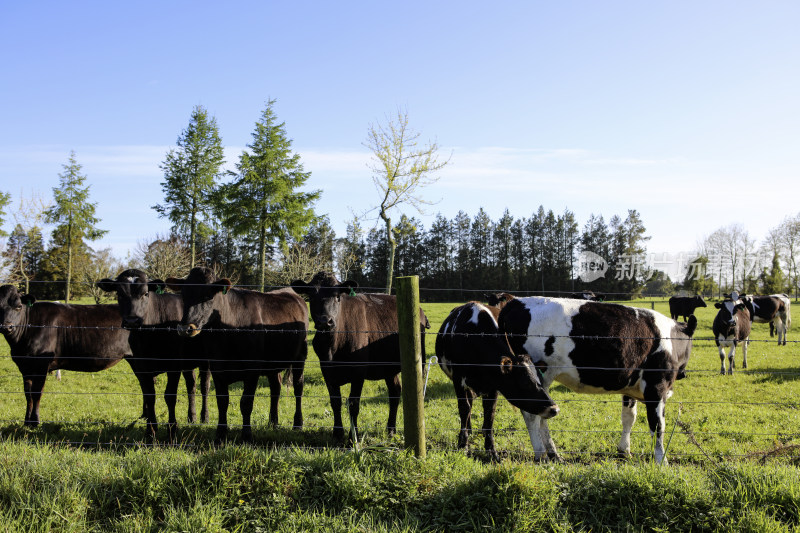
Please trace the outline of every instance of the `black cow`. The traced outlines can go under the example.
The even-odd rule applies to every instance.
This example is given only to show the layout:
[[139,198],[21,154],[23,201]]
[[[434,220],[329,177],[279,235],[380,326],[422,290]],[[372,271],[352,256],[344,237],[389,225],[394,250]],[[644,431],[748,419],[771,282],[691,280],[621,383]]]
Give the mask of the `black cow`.
[[298,429],[303,426],[302,399],[304,379],[304,367],[307,356],[308,309],[303,299],[289,288],[263,293],[250,290],[232,288],[229,279],[218,279],[209,268],[195,266],[186,279],[168,278],[167,285],[172,289],[181,292],[184,305],[183,317],[178,329],[182,336],[195,337],[206,329],[211,330],[204,334],[205,351],[210,356],[210,367],[215,386],[219,417],[216,439],[223,441],[228,434],[227,413],[229,402],[229,384],[243,381],[243,393],[240,404],[243,421],[242,437],[246,442],[252,439],[251,417],[257,384],[261,374],[268,377],[271,394],[269,425],[276,428],[278,421],[278,403],[280,395],[280,372],[289,371],[292,376],[296,407],[293,425]]
[[753,321],[757,323],[769,323],[770,327],[770,337],[774,336],[776,330],[778,337],[778,345],[785,345],[787,332],[791,324],[791,301],[787,294],[774,294],[769,296],[761,296],[743,295],[739,297],[747,307]]
[[493,430],[493,425],[498,394],[502,394],[512,405],[522,410],[548,419],[558,414],[558,408],[547,393],[543,390],[534,365],[528,355],[516,355],[512,353],[505,336],[498,329],[497,319],[500,309],[475,302],[470,302],[453,309],[443,323],[436,338],[435,350],[439,365],[453,383],[458,401],[458,407],[461,425],[458,440],[458,448],[466,448],[471,430],[471,411],[476,394],[483,397],[484,419],[483,423],[484,445],[490,459],[497,460]]
[[0,289],[0,329],[10,347],[12,359],[22,373],[26,403],[25,426],[36,426],[40,423],[39,408],[42,393],[48,372],[60,369],[87,372],[97,372],[111,367],[131,354],[128,342],[129,333],[120,327],[121,316],[117,305],[76,305],[47,302],[36,302],[33,296],[20,294],[15,286],[3,285]]
[[[329,393],[334,419],[334,439],[344,440],[344,432],[341,411],[341,385],[351,383],[348,405],[351,419],[351,429],[357,436],[357,420],[362,389],[365,380],[384,380],[388,390],[389,401],[388,434],[394,434],[401,391],[399,376],[401,370],[397,312],[395,296],[383,294],[354,294],[354,290],[359,285],[353,281],[339,282],[332,273],[320,272],[315,275],[309,283],[300,280],[292,281],[292,288],[309,299],[311,315],[317,329],[312,344],[320,360],[320,367]],[[420,308],[420,325],[422,332],[422,353],[425,354],[424,329],[431,327],[424,313]]]
[[208,422],[208,405],[207,398],[210,386],[210,374],[207,360],[192,355],[202,354],[203,343],[194,339],[188,339],[175,334],[183,312],[183,303],[179,295],[165,293],[166,284],[160,280],[149,281],[142,270],[130,269],[120,273],[115,280],[106,278],[96,283],[99,288],[116,294],[122,316],[121,325],[130,331],[129,342],[133,355],[128,360],[141,386],[144,399],[144,414],[148,427],[147,435],[151,438],[155,436],[157,429],[155,406],[155,378],[166,371],[168,377],[164,397],[168,407],[169,418],[168,427],[170,441],[176,437],[177,421],[175,411],[179,379],[182,372],[186,382],[188,397],[188,421],[193,424],[196,418],[195,397],[196,385],[194,369],[200,367],[202,405],[200,418],[204,424]]
[[698,307],[708,307],[703,297],[699,295],[694,296],[690,297],[671,296],[668,300],[671,318],[678,321],[679,316],[682,316],[685,322],[694,312]]
[[747,305],[740,299],[738,294],[733,292],[730,299],[716,303],[715,307],[719,310],[712,324],[712,329],[719,352],[721,363],[720,373],[725,375],[725,347],[731,347],[728,355],[729,365],[727,373],[733,375],[735,352],[737,345],[741,343],[743,356],[742,361],[743,368],[747,368],[747,351],[751,327],[752,317]]
[[[637,399],[645,403],[650,431],[656,436],[655,457],[657,462],[666,462],[663,438],[665,426],[664,409],[675,380],[683,377],[692,346],[691,339],[697,325],[696,317],[690,316],[688,324],[680,323],[654,311],[613,304],[554,298],[529,297],[511,300],[500,312],[499,328],[508,335],[513,353],[528,353],[534,363],[546,365],[542,380],[544,390],[548,391],[554,379],[576,392],[623,394],[622,437],[618,445],[619,453],[630,454],[630,433],[636,414]],[[546,453],[552,459],[560,459],[545,419],[524,413],[536,457],[541,458]]]

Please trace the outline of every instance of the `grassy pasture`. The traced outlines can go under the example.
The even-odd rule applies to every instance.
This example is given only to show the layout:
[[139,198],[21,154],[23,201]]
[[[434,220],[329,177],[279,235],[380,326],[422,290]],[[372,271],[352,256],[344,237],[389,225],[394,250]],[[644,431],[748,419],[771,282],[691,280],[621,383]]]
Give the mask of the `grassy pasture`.
[[[735,376],[719,376],[719,355],[710,333],[716,308],[697,309],[698,325],[687,378],[678,382],[667,408],[670,469],[652,465],[652,445],[642,407],[632,438],[632,460],[614,458],[620,427],[620,397],[577,395],[556,384],[551,391],[562,411],[549,425],[566,465],[533,465],[531,447],[519,412],[501,399],[495,425],[498,449],[506,458],[500,466],[482,463],[482,439],[474,434],[469,455],[455,449],[458,418],[452,384],[435,364],[430,371],[425,405],[429,458],[421,463],[401,452],[402,436],[386,437],[386,386],[376,382],[365,385],[359,422],[363,440],[357,454],[337,448],[330,438],[332,419],[328,397],[313,350],[309,351],[304,399],[305,428],[299,432],[288,429],[294,410],[290,389],[282,389],[279,429],[266,429],[269,391],[263,381],[254,405],[255,446],[212,447],[217,412],[212,389],[210,425],[187,425],[183,384],[177,397],[181,448],[142,446],[143,428],[140,389],[126,362],[100,374],[64,373],[60,382],[49,376],[41,406],[42,427],[32,430],[21,426],[25,407],[20,374],[10,358],[6,342],[0,341],[0,518],[0,529],[34,531],[141,530],[232,531],[472,531],[485,528],[520,531],[629,530],[788,530],[800,526],[799,414],[800,354],[791,329],[787,346],[779,347],[764,324],[754,324],[748,370],[742,370],[739,354]],[[455,304],[425,304],[434,333]],[[238,441],[238,391],[234,385],[229,413],[233,441]],[[667,302],[642,300],[631,304],[668,314]],[[166,420],[166,407],[160,397],[157,404],[159,420]],[[433,355],[434,334],[426,336],[427,357]],[[477,405],[472,426],[480,427],[483,412]]]
[[[668,435],[671,439],[668,450],[671,461],[709,461],[794,453],[794,446],[800,444],[800,350],[790,329],[788,346],[780,346],[769,336],[767,324],[754,324],[749,351],[749,369],[741,369],[741,347],[737,351],[735,375],[719,376],[720,359],[710,331],[716,309],[712,307],[697,309],[698,325],[686,379],[677,382],[667,408]],[[31,431],[21,426],[25,405],[20,374],[9,357],[8,345],[0,341],[0,435],[34,441],[136,444],[144,435],[144,423],[138,419],[142,407],[139,387],[126,361],[102,373],[63,372],[60,382],[50,375],[41,404],[42,428]],[[549,425],[563,456],[583,462],[614,453],[620,430],[620,397],[615,395],[580,395],[555,383],[551,391],[562,411]],[[329,438],[332,414],[316,356],[310,347],[304,396],[305,430],[298,432],[285,428],[266,429],[269,393],[264,379],[257,394],[254,417],[256,443],[301,445],[315,448],[335,445]],[[430,449],[453,450],[459,421],[452,384],[434,363],[430,368],[426,399],[426,429]],[[387,413],[385,385],[379,381],[365,384],[359,421],[365,445],[402,445],[401,437],[388,438],[384,430]],[[498,450],[525,459],[532,450],[519,412],[501,399],[496,422]],[[182,383],[178,399],[178,419],[181,426],[181,443],[200,446],[213,440],[216,406],[212,388],[210,425],[186,425],[186,398]],[[427,357],[433,356],[435,333],[455,304],[422,304],[433,326],[426,338]],[[632,440],[632,451],[648,460],[652,444],[647,427],[645,409],[641,405]],[[282,425],[291,423],[294,407],[290,389],[283,388],[279,415]],[[236,395],[242,390],[234,384],[229,415],[234,441],[238,435],[236,425],[241,423]],[[668,314],[666,301],[641,301],[632,304]],[[473,427],[480,427],[483,412],[479,404],[473,412]],[[159,420],[166,420],[166,406],[160,397],[157,404]],[[474,434],[471,449],[481,452],[482,439]],[[157,390],[162,390],[166,380],[162,376]],[[402,428],[402,408],[398,425]]]

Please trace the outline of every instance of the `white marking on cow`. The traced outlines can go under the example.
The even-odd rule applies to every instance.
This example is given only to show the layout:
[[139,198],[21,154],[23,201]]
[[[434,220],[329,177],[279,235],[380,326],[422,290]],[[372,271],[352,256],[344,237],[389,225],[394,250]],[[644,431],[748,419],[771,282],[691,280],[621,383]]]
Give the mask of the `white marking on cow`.
[[622,414],[621,412],[622,430],[622,435],[617,448],[619,452],[626,455],[630,455],[630,437],[633,425],[636,420],[638,403],[634,402],[632,407],[629,407],[623,403]]

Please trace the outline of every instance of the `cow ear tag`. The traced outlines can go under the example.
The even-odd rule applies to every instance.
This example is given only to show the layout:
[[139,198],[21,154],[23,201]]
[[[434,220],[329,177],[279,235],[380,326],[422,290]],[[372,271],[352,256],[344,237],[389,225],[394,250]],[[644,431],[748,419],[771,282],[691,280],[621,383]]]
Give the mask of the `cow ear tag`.
[[156,293],[160,295],[163,295],[165,291],[164,290],[162,287],[162,286],[159,285],[156,290]]
[[350,288],[349,296],[353,297],[356,296],[356,292],[355,292],[353,287]]
[[222,293],[223,291],[223,295],[227,295],[228,289],[227,285],[225,288],[224,286]]

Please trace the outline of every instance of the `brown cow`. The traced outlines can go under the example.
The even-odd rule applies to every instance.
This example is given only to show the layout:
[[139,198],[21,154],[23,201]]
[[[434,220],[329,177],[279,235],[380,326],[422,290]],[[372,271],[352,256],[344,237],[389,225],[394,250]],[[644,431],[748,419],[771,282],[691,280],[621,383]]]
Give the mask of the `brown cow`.
[[[334,439],[344,440],[344,432],[341,411],[341,386],[350,382],[351,386],[348,403],[352,426],[351,430],[357,434],[357,419],[364,380],[385,380],[389,396],[389,416],[387,424],[387,432],[392,435],[396,429],[396,417],[401,395],[400,372],[400,356],[397,313],[395,296],[383,294],[355,294],[354,290],[359,285],[353,281],[339,282],[332,273],[320,272],[313,277],[310,283],[298,280],[292,282],[292,288],[309,298],[311,314],[317,329],[312,344],[320,360],[321,369],[329,394],[334,417]],[[422,331],[422,353],[425,354],[424,330],[431,327],[424,313],[420,308],[420,327]]]
[[218,279],[209,268],[195,267],[186,279],[170,278],[166,281],[170,288],[181,292],[184,304],[183,317],[178,329],[181,335],[192,337],[203,334],[206,352],[210,354],[210,367],[215,386],[219,415],[217,441],[225,439],[228,431],[227,416],[230,383],[243,381],[243,394],[240,404],[243,420],[242,438],[250,441],[252,437],[251,417],[256,389],[260,375],[268,376],[271,393],[269,424],[274,427],[278,425],[278,402],[280,394],[280,371],[291,371],[296,404],[294,427],[299,429],[304,425],[301,406],[304,378],[304,367],[307,356],[308,309],[302,298],[289,288],[263,293],[249,290],[232,288],[229,279]]
[[76,305],[47,302],[39,302],[31,295],[21,295],[15,286],[5,285],[0,288],[0,329],[10,347],[12,359],[18,367],[23,376],[26,405],[25,426],[36,426],[40,423],[39,408],[42,393],[48,372],[60,369],[85,372],[96,372],[112,367],[131,353],[128,341],[129,333],[120,327],[121,316],[117,305]]

